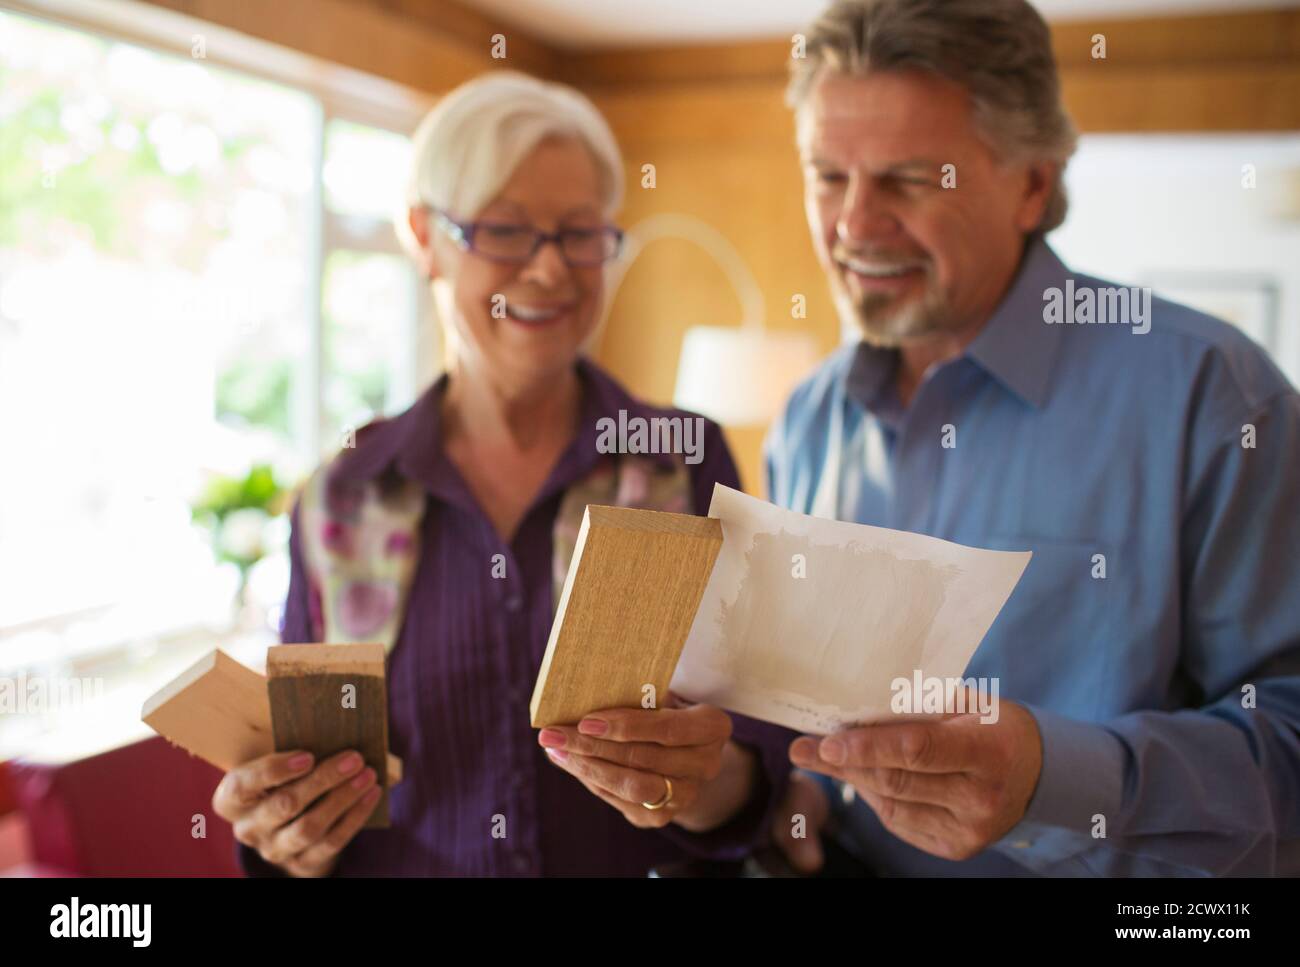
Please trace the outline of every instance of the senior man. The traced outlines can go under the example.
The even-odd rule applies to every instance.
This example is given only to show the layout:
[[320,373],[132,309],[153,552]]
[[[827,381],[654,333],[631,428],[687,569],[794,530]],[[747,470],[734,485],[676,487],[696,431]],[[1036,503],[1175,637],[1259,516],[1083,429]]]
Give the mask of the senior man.
[[862,338],[837,352],[794,393],[766,445],[771,499],[796,510],[921,533],[980,547],[1034,551],[1024,577],[979,648],[966,675],[999,680],[1002,702],[995,723],[968,712],[921,722],[888,722],[794,741],[790,755],[799,772],[774,831],[797,866],[810,870],[822,861],[817,836],[794,837],[827,821],[840,843],[881,874],[1195,875],[1296,873],[1300,861],[1300,397],[1261,350],[1233,328],[1195,311],[1070,271],[1043,240],[1067,213],[1061,177],[1076,138],[1063,106],[1046,24],[1024,0],[838,0],[808,33],[790,87],[813,241],[843,316]]

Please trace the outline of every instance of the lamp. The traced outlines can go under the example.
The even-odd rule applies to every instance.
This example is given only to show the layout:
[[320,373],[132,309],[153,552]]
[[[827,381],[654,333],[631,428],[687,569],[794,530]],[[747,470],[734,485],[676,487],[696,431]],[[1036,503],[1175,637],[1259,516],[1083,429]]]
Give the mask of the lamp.
[[814,367],[818,360],[816,341],[807,334],[791,332],[771,332],[759,327],[729,327],[697,326],[689,329],[684,338],[674,395],[674,406],[701,413],[726,426],[738,427],[766,424],[776,416],[796,383]]
[[628,231],[626,242],[629,253],[611,290],[615,291],[635,256],[650,242],[667,237],[691,241],[711,255],[729,281],[743,307],[740,327],[696,326],[686,332],[679,361],[673,401],[677,407],[698,412],[729,427],[762,426],[776,416],[794,384],[817,364],[820,355],[816,339],[806,332],[768,331],[764,325],[764,299],[751,270],[728,240],[710,225],[694,217],[678,214],[662,214],[645,219]]

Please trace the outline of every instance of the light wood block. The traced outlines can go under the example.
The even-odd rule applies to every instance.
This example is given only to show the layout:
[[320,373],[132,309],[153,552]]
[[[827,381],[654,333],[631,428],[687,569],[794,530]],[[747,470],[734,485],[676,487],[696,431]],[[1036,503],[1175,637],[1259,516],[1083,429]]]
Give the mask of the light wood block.
[[270,708],[265,677],[218,650],[205,656],[146,701],[142,713],[143,721],[170,741],[219,768],[226,771],[273,751]]
[[722,543],[721,523],[713,518],[595,505],[587,506],[530,705],[532,727],[574,723],[593,710],[616,707],[641,707],[645,684],[653,685],[656,704],[663,704],[675,668]]
[[[149,698],[143,706],[142,720],[170,741],[224,771],[275,751],[272,729],[272,717],[266,677],[217,650],[201,659]],[[401,781],[403,764],[397,756],[387,754],[386,773],[389,787]]]
[[366,826],[383,828],[388,826],[386,759],[388,745],[385,652],[382,644],[307,644],[274,646],[267,651],[267,675],[274,743],[276,750],[308,749],[319,761],[348,749],[358,750],[367,765],[374,769],[385,790]]

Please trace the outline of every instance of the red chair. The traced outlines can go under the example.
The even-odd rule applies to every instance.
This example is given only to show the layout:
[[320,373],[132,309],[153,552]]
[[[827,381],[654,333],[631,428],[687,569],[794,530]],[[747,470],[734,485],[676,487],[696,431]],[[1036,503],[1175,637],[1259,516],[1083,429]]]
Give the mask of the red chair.
[[16,760],[7,764],[13,796],[26,819],[36,872],[86,876],[239,876],[231,827],[212,812],[210,799],[222,773],[157,736],[81,760],[57,765]]

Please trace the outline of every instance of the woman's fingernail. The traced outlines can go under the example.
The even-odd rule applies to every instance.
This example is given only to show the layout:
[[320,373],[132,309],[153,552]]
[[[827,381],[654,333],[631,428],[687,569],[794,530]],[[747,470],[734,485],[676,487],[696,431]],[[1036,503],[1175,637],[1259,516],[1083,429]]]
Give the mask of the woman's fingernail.
[[539,735],[539,742],[543,747],[552,748],[562,748],[565,744],[566,740],[564,734],[558,730],[550,728],[544,728]]
[[368,768],[352,780],[352,786],[357,789],[362,789],[374,781],[376,774],[373,769]]
[[303,752],[296,755],[290,759],[288,764],[290,769],[294,771],[305,771],[312,765],[312,755],[307,752]]
[[597,718],[586,718],[581,720],[578,726],[578,731],[583,734],[595,736],[599,736],[605,734],[608,730],[608,722]]
[[552,748],[547,748],[545,753],[556,762],[566,762],[569,756],[568,753],[558,749]]
[[338,767],[340,773],[345,776],[349,775],[361,768],[363,761],[359,754],[352,752],[346,756],[339,762]]

